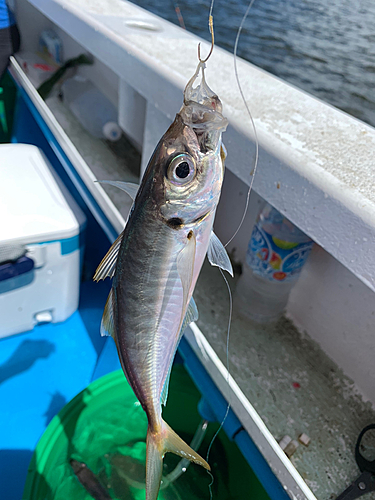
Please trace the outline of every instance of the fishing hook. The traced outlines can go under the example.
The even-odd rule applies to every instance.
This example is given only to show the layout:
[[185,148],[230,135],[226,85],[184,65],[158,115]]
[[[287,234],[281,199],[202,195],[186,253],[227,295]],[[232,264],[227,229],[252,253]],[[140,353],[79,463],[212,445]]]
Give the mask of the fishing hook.
[[200,63],[206,63],[207,61],[210,57],[213,51],[214,45],[214,36],[213,21],[213,17],[211,14],[209,17],[209,28],[212,39],[211,43],[211,47],[208,56],[203,60],[201,59],[200,46],[200,42],[198,45],[198,58]]

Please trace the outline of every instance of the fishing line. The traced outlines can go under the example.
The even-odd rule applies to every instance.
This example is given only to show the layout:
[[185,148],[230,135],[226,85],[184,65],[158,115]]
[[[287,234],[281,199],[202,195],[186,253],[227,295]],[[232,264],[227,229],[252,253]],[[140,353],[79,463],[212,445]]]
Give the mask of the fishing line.
[[209,53],[206,58],[202,60],[201,58],[200,49],[200,42],[198,45],[198,58],[201,64],[202,63],[206,63],[207,61],[210,57],[213,51],[214,47],[214,34],[213,19],[213,15],[212,15],[214,3],[215,0],[211,0],[208,22],[209,27],[209,31],[211,35],[211,47]]
[[[213,51],[214,45],[214,33],[213,18],[212,11],[213,13],[214,0],[211,0],[209,15],[209,29],[211,36],[211,48],[209,53],[207,57],[203,60],[201,59],[200,50],[200,44],[198,44],[198,56],[200,63],[204,63],[208,60],[211,55]],[[232,302],[231,291],[228,283],[222,271],[219,267],[220,272],[222,275],[227,285],[230,301],[230,309],[228,326],[227,333],[227,341],[226,360],[228,377],[227,378],[227,382],[229,385],[229,336],[231,323],[232,311]],[[230,403],[228,403],[226,411],[223,419],[218,429],[211,440],[207,451],[206,458],[206,462],[208,462],[211,449],[214,442],[216,438],[221,430],[228,415],[230,408]],[[212,490],[212,486],[214,482],[214,477],[210,471],[205,471],[211,476],[211,481],[207,488],[209,488],[210,500],[212,500],[213,496]]]
[[[249,115],[254,132],[256,150],[255,151],[255,156],[254,167],[252,171],[252,176],[247,194],[245,208],[239,225],[235,232],[225,245],[225,247],[233,240],[239,231],[243,223],[248,209],[251,192],[258,163],[259,155],[259,147],[257,134],[255,124],[250,110],[245,98],[239,79],[237,64],[237,52],[240,35],[245,22],[249,14],[251,8],[255,0],[250,0],[248,6],[240,24],[236,37],[234,51],[234,67],[235,75],[240,94],[245,105],[246,110]],[[229,312],[229,318],[227,331],[226,354],[227,383],[229,387],[230,376],[229,365],[229,344],[233,305],[232,294],[229,284],[221,268],[219,268],[221,274],[226,284],[228,291],[230,303]],[[218,429],[214,435],[210,443],[207,451],[206,460],[208,462],[211,449],[214,442],[222,428],[228,416],[231,405],[228,402],[225,414],[221,423]],[[209,15],[209,26],[213,41],[213,23],[212,13],[214,2],[214,0],[212,0]],[[207,471],[211,477],[211,483],[209,484],[210,500],[213,498],[212,490],[212,486],[214,482],[214,478],[212,474]],[[210,53],[206,60],[211,54],[213,47],[213,42]]]
[[255,156],[254,167],[252,171],[252,176],[247,194],[245,208],[240,222],[235,232],[232,236],[224,246],[227,247],[232,241],[238,233],[244,221],[249,205],[250,195],[252,188],[256,171],[258,165],[259,153],[259,146],[257,133],[254,121],[251,112],[244,95],[240,82],[238,73],[237,62],[237,52],[240,35],[245,22],[248,16],[250,10],[255,0],[250,0],[250,1],[237,33],[234,50],[234,65],[235,75],[239,91],[246,108],[248,114],[250,118],[254,133],[255,139]]
[[[224,274],[223,270],[220,267],[219,270],[226,284],[228,292],[229,298],[229,316],[227,332],[226,351],[226,359],[227,379],[226,381],[229,387],[229,379],[230,375],[229,366],[229,347],[230,331],[232,319],[233,302],[232,297],[232,293],[227,279]],[[228,402],[225,414],[221,422],[219,427],[213,437],[209,445],[206,456],[206,462],[208,462],[211,449],[213,444],[215,440],[222,428],[229,413],[230,408],[231,404]],[[213,498],[212,491],[212,486],[214,482],[214,478],[212,474],[208,471],[207,471],[211,478],[211,483],[209,484],[210,500]]]

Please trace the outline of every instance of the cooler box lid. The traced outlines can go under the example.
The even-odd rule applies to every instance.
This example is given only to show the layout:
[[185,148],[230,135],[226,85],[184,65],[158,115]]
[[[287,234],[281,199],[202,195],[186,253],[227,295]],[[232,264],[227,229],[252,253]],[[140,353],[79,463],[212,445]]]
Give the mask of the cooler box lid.
[[23,144],[2,144],[0,150],[0,244],[14,243],[27,244],[58,240],[72,237],[79,233],[79,225],[72,211],[64,197],[55,179],[47,166],[47,160],[42,153],[36,146]]

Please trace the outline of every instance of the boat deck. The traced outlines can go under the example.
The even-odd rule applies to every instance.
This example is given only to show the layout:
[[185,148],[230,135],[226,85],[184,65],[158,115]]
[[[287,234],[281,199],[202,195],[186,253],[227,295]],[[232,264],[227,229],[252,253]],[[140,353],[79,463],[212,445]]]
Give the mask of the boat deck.
[[[371,404],[364,402],[353,383],[322,350],[307,334],[300,333],[288,319],[283,318],[273,327],[260,327],[241,317],[235,309],[232,320],[229,342],[229,372],[277,441],[287,434],[296,441],[301,433],[307,434],[312,440],[307,448],[301,444],[291,458],[292,463],[315,495],[318,500],[334,499],[358,476],[359,471],[354,458],[354,449],[358,434],[364,426],[375,421],[375,412]],[[198,306],[200,316],[197,324],[222,362],[226,367],[227,361],[226,342],[229,307],[228,290],[218,270],[206,264],[201,273],[194,296]],[[251,423],[242,414],[237,414],[244,426],[250,428]],[[236,280],[230,280],[230,284],[233,291]]]
[[[51,96],[46,101],[48,106],[84,160],[89,166],[96,178],[100,180],[120,180],[137,183],[139,182],[139,175],[134,174],[140,167],[140,155],[135,153],[135,148],[129,145],[129,151],[121,151],[122,157],[111,150],[110,146],[103,141],[94,139],[83,128],[78,122],[70,111],[61,101],[57,96]],[[124,219],[126,220],[132,201],[124,192],[115,187],[104,184],[102,186],[104,190],[110,197],[112,201]]]

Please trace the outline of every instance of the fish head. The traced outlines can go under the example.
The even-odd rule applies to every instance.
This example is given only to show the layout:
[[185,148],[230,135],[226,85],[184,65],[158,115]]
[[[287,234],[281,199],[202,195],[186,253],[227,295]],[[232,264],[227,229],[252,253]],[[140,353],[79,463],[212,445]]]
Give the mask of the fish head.
[[[196,73],[186,86],[184,93],[184,103],[171,126],[163,136],[156,149],[152,162],[155,166],[153,174],[155,201],[163,218],[168,221],[175,221],[176,226],[190,224],[201,219],[216,209],[220,195],[224,172],[224,168],[221,153],[221,136],[227,125],[227,119],[221,114],[222,106],[219,98],[207,85],[204,76],[204,66],[200,63]],[[195,89],[193,85],[199,74],[202,70],[202,78],[200,83]]]

